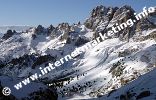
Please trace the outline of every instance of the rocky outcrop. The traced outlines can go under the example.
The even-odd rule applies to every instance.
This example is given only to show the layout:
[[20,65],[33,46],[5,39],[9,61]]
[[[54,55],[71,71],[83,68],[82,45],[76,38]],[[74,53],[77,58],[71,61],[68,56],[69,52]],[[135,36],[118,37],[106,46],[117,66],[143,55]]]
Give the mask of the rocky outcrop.
[[[97,6],[96,8],[92,10],[90,17],[85,21],[84,25],[88,28],[93,30],[94,32],[93,38],[95,38],[99,36],[99,32],[103,33],[102,34],[107,34],[105,35],[105,36],[113,38],[114,37],[118,37],[121,39],[119,40],[126,41],[124,40],[128,41],[131,37],[133,37],[136,31],[139,32],[137,31],[149,30],[147,29],[155,27],[154,23],[153,23],[147,18],[141,19],[140,21],[136,21],[133,25],[126,27],[118,32],[112,35],[113,36],[108,36],[107,32],[114,26],[115,27],[125,22],[125,23],[130,19],[135,20],[135,14],[134,16],[135,11],[129,6],[125,5],[125,6],[119,8],[117,7],[112,8],[112,7]],[[155,16],[155,14],[151,14],[151,16]],[[117,23],[118,25],[116,25]]]
[[102,22],[106,22],[105,23],[104,27],[106,27],[111,19],[112,19],[113,15],[117,8],[115,7],[116,8],[109,7],[107,8],[101,5],[102,6],[98,6],[92,10],[91,15],[91,17],[86,20],[84,24],[87,28],[91,29],[96,30],[97,26],[99,26]]
[[50,35],[53,31],[55,28],[53,25],[50,25],[47,29],[47,35]]
[[60,40],[67,40],[68,36],[69,38],[69,33],[71,30],[71,26],[67,23],[62,23],[58,25],[57,28],[58,30],[62,32],[62,35]]
[[45,31],[44,27],[42,25],[38,25],[36,29],[35,28],[35,33],[38,34],[44,33]]
[[[122,24],[122,23],[127,21],[129,19],[133,19],[131,20],[135,19],[134,13],[136,12],[129,6],[126,5],[122,7],[117,10],[114,14],[112,21],[116,20],[114,24],[118,23],[118,25]],[[113,34],[121,39],[119,40],[127,40],[133,36],[135,32],[134,33],[135,27],[135,25],[130,27],[129,26],[127,27],[115,34]]]
[[2,39],[6,39],[5,40],[13,36],[16,32],[16,31],[9,30],[6,32],[7,33],[3,35]]
[[138,22],[137,24],[136,22],[136,30],[134,31],[139,32],[150,29],[155,28],[156,26],[153,22],[149,21],[149,19],[145,18],[147,19],[142,19],[139,21]]
[[32,66],[33,70],[36,66],[40,65],[49,61],[53,61],[52,62],[56,61],[56,58],[50,55],[45,55],[43,56],[39,56],[34,62]]
[[[46,55],[42,56],[40,55],[33,54],[29,55],[24,55],[18,58],[15,58],[10,61],[5,61],[5,63],[1,61],[0,62],[0,73],[7,74],[11,76],[14,75],[19,74],[21,70],[25,70],[26,68],[31,67],[33,69],[34,69],[38,66],[41,66],[43,63],[46,67],[48,63],[48,62],[52,62],[56,61],[56,57],[50,56],[52,55]],[[9,69],[9,71],[5,71],[8,69]],[[14,70],[17,69],[16,71]]]
[[79,46],[83,45],[88,42],[89,42],[89,40],[81,37],[78,37],[75,42],[75,46]]

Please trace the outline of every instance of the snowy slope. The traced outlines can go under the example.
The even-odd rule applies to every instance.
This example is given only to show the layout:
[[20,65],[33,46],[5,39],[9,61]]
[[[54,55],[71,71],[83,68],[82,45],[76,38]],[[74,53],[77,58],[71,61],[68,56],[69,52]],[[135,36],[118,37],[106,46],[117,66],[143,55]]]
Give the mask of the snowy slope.
[[[132,80],[137,79],[137,77],[146,73],[153,69],[154,69],[156,61],[156,41],[154,40],[148,40],[141,42],[136,42],[132,41],[127,43],[126,42],[122,42],[117,39],[108,39],[101,43],[91,50],[86,51],[85,55],[84,56],[85,59],[80,59],[80,63],[79,64],[74,70],[79,70],[79,71],[75,77],[71,80],[69,84],[65,85],[61,90],[65,89],[66,91],[64,92],[70,93],[70,91],[74,91],[72,86],[76,86],[80,85],[81,87],[79,91],[84,95],[97,96],[106,94],[115,89],[117,89],[123,86],[125,84],[120,80],[128,81],[126,82],[131,82]],[[120,76],[113,76],[115,73],[111,72],[111,70],[115,69],[114,67],[118,68],[118,66],[119,66],[123,68],[122,72]],[[130,52],[124,57],[119,57],[119,52],[123,52],[124,51]],[[117,74],[121,73],[119,72],[119,68],[116,72]],[[116,66],[115,66],[118,62],[122,63]],[[70,96],[75,95],[73,94],[69,94]],[[87,85],[90,83],[91,87]]]

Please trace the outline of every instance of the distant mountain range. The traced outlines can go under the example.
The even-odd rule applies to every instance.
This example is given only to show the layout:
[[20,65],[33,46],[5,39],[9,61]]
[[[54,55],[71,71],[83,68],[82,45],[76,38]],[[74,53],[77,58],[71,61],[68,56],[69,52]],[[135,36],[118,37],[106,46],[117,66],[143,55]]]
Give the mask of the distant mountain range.
[[6,33],[8,29],[9,30],[14,30],[18,32],[21,32],[26,30],[30,28],[30,26],[0,26],[0,33]]

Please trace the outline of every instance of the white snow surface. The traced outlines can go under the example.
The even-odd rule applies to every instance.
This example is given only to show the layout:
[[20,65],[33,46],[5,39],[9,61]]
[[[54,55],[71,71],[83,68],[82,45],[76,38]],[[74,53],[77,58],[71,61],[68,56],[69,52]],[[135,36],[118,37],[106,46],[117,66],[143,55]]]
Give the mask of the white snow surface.
[[[59,100],[66,100],[97,99],[97,96],[104,95],[98,100],[114,100],[115,97],[125,93],[129,89],[133,88],[133,89],[138,95],[142,87],[149,90],[153,93],[156,93],[155,88],[155,81],[155,70],[153,70],[156,66],[155,67],[156,61],[156,41],[153,39],[148,39],[144,41],[139,41],[130,40],[130,42],[123,42],[116,38],[107,39],[97,45],[93,48],[88,50],[77,58],[68,62],[64,65],[59,67],[43,77],[44,78],[53,79],[60,76],[69,77],[73,77],[69,82],[65,82],[63,87],[57,89],[59,93],[65,89],[67,93],[64,97],[59,96]],[[19,34],[21,35],[16,35],[0,43],[0,61],[9,60],[22,56],[25,54],[39,53],[42,55],[50,54],[52,55],[56,55],[60,58],[66,55],[71,53],[76,47],[72,44],[65,44],[65,41],[59,41],[59,37],[52,39],[48,36],[44,35],[37,35],[37,39],[32,39],[33,29],[32,32],[24,33]],[[11,86],[16,83],[19,77],[27,76],[28,73],[37,71],[38,68],[34,69],[26,68],[24,70],[20,70],[20,74],[16,74],[16,69],[18,73],[18,69],[15,68],[15,72],[8,72],[8,68],[4,68],[1,72],[8,75],[8,76],[12,76],[16,77],[14,80],[3,82],[3,86],[7,85]],[[92,37],[93,33],[91,30],[87,29],[83,25],[75,30],[81,34],[79,35],[84,35],[89,38]],[[112,71],[114,64],[119,62],[121,63],[113,69],[117,69],[117,67],[122,66],[123,68],[121,76],[113,76]],[[82,87],[78,92],[73,92],[66,89],[73,89],[73,86],[79,88],[78,84]],[[130,80],[128,85],[123,86],[121,79]],[[14,93],[12,94],[19,98],[25,96],[26,96],[26,92],[21,95]],[[119,89],[110,95],[112,96],[107,97],[107,94],[114,89]],[[147,35],[156,30],[151,30],[143,34]],[[154,96],[151,96],[146,99],[141,100],[153,100],[150,98],[154,98]],[[64,50],[64,54],[60,56],[60,50]],[[125,53],[125,56],[120,56],[119,53]],[[30,85],[33,89],[37,89],[34,85]],[[72,73],[72,74],[68,75],[68,73]],[[38,85],[42,87],[42,84]],[[71,72],[77,71],[74,73]],[[134,81],[134,79],[138,79]],[[4,77],[0,78],[3,79]]]

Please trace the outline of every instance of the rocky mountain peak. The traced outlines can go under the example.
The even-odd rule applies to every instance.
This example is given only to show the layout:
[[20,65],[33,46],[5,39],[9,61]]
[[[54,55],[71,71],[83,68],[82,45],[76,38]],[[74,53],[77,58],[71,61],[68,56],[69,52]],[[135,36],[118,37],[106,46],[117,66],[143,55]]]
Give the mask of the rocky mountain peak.
[[9,30],[3,35],[2,39],[6,39],[5,40],[11,37],[16,33],[17,33],[15,30],[11,31],[13,30]]
[[132,6],[125,5],[121,7],[116,10],[116,12],[115,12],[113,17],[120,15],[118,14],[127,13],[131,13],[133,15],[135,11],[134,12],[133,8],[130,7]]
[[62,23],[58,25],[57,28],[59,30],[67,30],[65,31],[70,30],[70,26],[69,23]]
[[106,22],[111,20],[115,11],[116,11],[117,7],[113,8],[114,7],[107,7],[100,5],[102,6],[98,6],[93,9],[91,13],[91,16],[84,22],[86,23],[84,23],[87,28],[94,29],[95,31],[96,28],[100,23],[105,21]]
[[96,17],[101,17],[107,14],[108,9],[104,6],[100,5],[102,6],[98,6],[92,10],[91,15],[91,17],[95,18]]
[[[93,9],[89,18],[85,21],[84,25],[88,28],[93,30],[95,33],[93,38],[95,38],[99,36],[99,32],[103,33],[103,34],[107,33],[107,32],[110,28],[114,26],[114,27],[117,26],[116,24],[120,25],[121,24],[125,22],[125,23],[130,19],[134,20],[135,18],[135,14],[134,16],[135,11],[131,6],[125,5],[119,8],[117,7],[107,7],[100,5],[102,6],[98,6]],[[135,31],[142,30],[140,31],[147,30],[152,27],[153,27],[154,24],[151,24],[154,22],[149,21],[149,19],[147,18],[145,18],[138,21],[133,25],[129,27],[127,27],[121,30],[117,33],[111,36],[111,38],[114,37],[118,37],[122,40],[129,40],[129,38],[133,37],[133,36],[135,33]],[[150,15],[153,16],[154,16],[154,14]],[[108,36],[107,34],[106,36]]]

